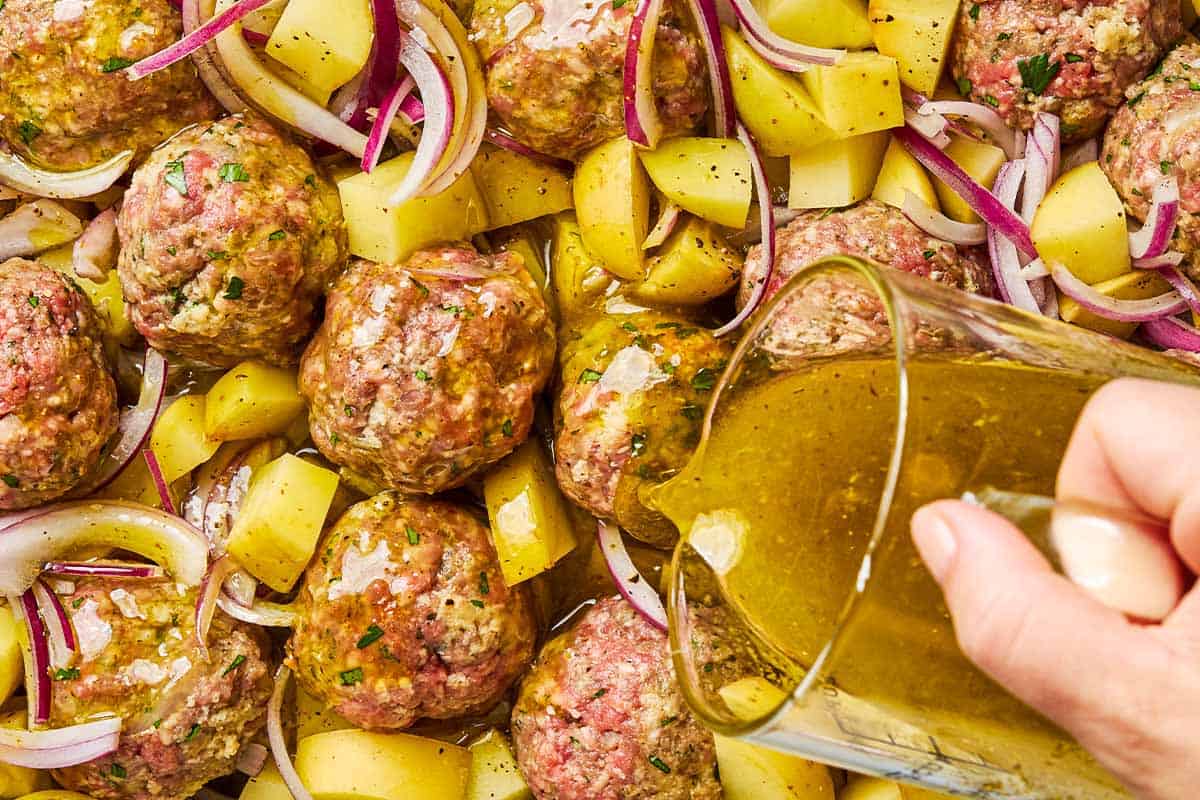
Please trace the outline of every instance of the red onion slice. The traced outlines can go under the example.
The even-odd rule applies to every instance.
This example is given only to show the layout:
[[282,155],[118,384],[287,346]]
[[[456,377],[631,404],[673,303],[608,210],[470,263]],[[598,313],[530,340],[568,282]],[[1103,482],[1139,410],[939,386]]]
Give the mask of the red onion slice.
[[[1041,308],[1021,272],[1020,256],[1015,245],[994,228],[988,228],[988,250],[1000,296],[1005,302],[1032,313],[1041,313]],[[994,188],[996,201],[1006,207],[1014,206],[1025,174],[1025,160],[1007,162],[998,173]]]
[[733,138],[735,131],[736,111],[734,107],[731,78],[720,28],[720,17],[715,0],[687,0],[704,48],[713,104],[712,134],[718,138]]
[[0,761],[18,766],[36,769],[54,769],[72,766],[93,760],[116,750],[123,721],[117,717],[106,717],[101,719],[62,728],[36,731],[5,728],[0,730]]
[[37,199],[20,206],[14,211],[0,219],[0,262],[13,257],[30,256],[77,238],[83,231],[83,225],[79,218],[57,202],[45,199]]
[[659,246],[667,239],[674,229],[682,214],[682,209],[674,203],[664,198],[660,198],[660,212],[655,225],[649,233],[642,245],[642,249],[649,249]]
[[400,102],[397,115],[410,125],[414,125],[423,122],[425,118],[425,112],[424,105],[416,95],[409,94]]
[[910,191],[906,191],[905,199],[901,211],[919,228],[932,236],[956,245],[971,246],[984,244],[987,240],[987,226],[982,223],[972,224],[958,222],[929,207],[918,197]]
[[787,59],[796,66],[802,68],[813,65],[835,65],[845,56],[847,51],[812,47],[789,40],[773,32],[759,14],[751,0],[729,0],[733,10],[745,32],[747,42],[753,47],[757,44],[763,48]]
[[1049,277],[1050,273],[1041,258],[1032,261],[1020,269],[1020,276],[1027,281],[1034,281]]
[[72,266],[76,276],[97,282],[103,282],[116,263],[119,246],[116,223],[117,216],[115,207],[110,207],[99,214],[88,223],[80,237],[75,242],[72,253]]
[[1140,330],[1145,337],[1154,344],[1167,349],[1181,350],[1191,352],[1200,352],[1200,330],[1173,317],[1164,317],[1159,319],[1149,320],[1143,323]]
[[29,165],[18,156],[0,149],[0,182],[19,192],[45,198],[66,199],[77,199],[89,197],[105,191],[113,186],[129,168],[134,155],[133,151],[124,151],[97,166],[71,172],[56,172]]
[[265,47],[270,39],[269,35],[243,26],[242,35],[246,42],[252,46],[261,47]]
[[1027,142],[1025,159],[1027,167],[1024,189],[1022,194],[1021,213],[1026,222],[1031,223],[1038,208],[1046,196],[1057,177],[1061,146],[1060,123],[1056,116],[1039,111],[1035,116],[1034,125]]
[[1180,295],[1186,303],[1189,310],[1194,314],[1200,315],[1200,291],[1192,281],[1175,265],[1165,264],[1155,269]]
[[1007,207],[992,193],[972,179],[957,163],[909,127],[893,129],[893,135],[922,164],[960,196],[986,223],[1015,244],[1018,250],[1032,260],[1038,256],[1027,225],[1011,208]]
[[967,101],[928,101],[918,105],[917,112],[920,117],[956,117],[974,124],[984,131],[994,144],[1004,150],[1010,160],[1021,157],[1017,145],[1015,132],[1007,126],[1002,117],[992,109],[984,105]]
[[398,206],[423,192],[434,177],[436,168],[446,154],[454,129],[455,100],[449,80],[441,68],[410,34],[400,31],[400,59],[419,89],[426,109],[426,120],[414,158],[405,177],[388,198],[389,206]]
[[1131,263],[1135,269],[1160,269],[1164,267],[1176,267],[1181,265],[1185,259],[1184,254],[1177,251],[1170,251],[1154,258],[1148,258],[1136,259]]
[[568,171],[573,170],[573,165],[570,161],[546,154],[536,150],[514,139],[501,131],[490,128],[485,131],[485,137],[488,142],[509,151],[526,157],[546,165]]
[[333,106],[338,117],[358,131],[367,128],[367,109],[381,103],[386,93],[396,81],[399,70],[399,21],[394,0],[370,0],[375,32],[367,63],[364,68],[350,83],[338,90],[334,97]]
[[19,594],[9,594],[9,605],[24,624],[28,641],[25,651],[26,661],[26,689],[29,726],[45,724],[49,719],[51,707],[50,657],[45,626],[39,613],[32,589],[27,588]]
[[1152,195],[1152,204],[1144,226],[1138,232],[1130,234],[1130,254],[1133,259],[1155,258],[1165,253],[1175,232],[1180,208],[1180,190],[1177,180],[1173,177],[1165,177],[1157,183]]
[[667,632],[668,622],[666,610],[657,592],[641,575],[634,564],[627,550],[619,528],[607,525],[604,521],[597,521],[597,537],[599,546],[609,572],[620,594],[652,625],[663,632]]
[[137,62],[124,70],[126,76],[131,80],[139,80],[187,58],[211,42],[222,32],[260,8],[268,4],[272,0],[238,0],[195,30],[184,36],[177,42],[154,54]]
[[216,601],[219,608],[229,616],[235,619],[262,627],[280,627],[287,628],[294,627],[296,620],[296,611],[292,606],[256,599],[248,606],[238,603],[226,591],[218,596]]
[[753,137],[739,121],[736,127],[736,136],[746,149],[750,159],[755,186],[759,202],[759,223],[762,233],[761,253],[764,262],[762,275],[746,304],[731,321],[714,331],[714,337],[721,337],[739,328],[753,313],[762,301],[774,272],[776,251],[776,235],[770,183],[761,154]]
[[218,605],[217,601],[222,591],[222,586],[229,574],[238,569],[237,563],[229,556],[225,555],[213,562],[200,586],[195,607],[195,636],[200,653],[207,659],[208,655],[207,643],[209,630]]
[[1101,294],[1061,265],[1051,267],[1051,277],[1060,290],[1088,311],[1104,318],[1120,322],[1144,322],[1171,316],[1187,310],[1188,304],[1181,294],[1174,290],[1155,297],[1141,300],[1121,300]]
[[663,0],[639,0],[632,20],[625,51],[623,86],[623,104],[626,135],[633,143],[649,148],[655,148],[664,133],[654,94],[653,56],[654,46]]
[[[192,59],[201,80],[223,108],[231,114],[243,113],[248,107],[215,64],[213,56],[214,47],[211,43],[193,52]],[[194,33],[203,24],[203,18],[211,17],[211,11],[207,15],[201,7],[201,0],[182,0],[183,31],[185,36]],[[206,0],[210,5],[214,0]]]
[[160,566],[118,562],[92,562],[52,561],[45,564],[44,573],[52,575],[78,577],[101,577],[115,579],[160,580],[166,577],[165,571]]
[[402,102],[410,95],[416,83],[410,74],[393,86],[382,100],[376,117],[369,133],[365,151],[361,163],[362,172],[370,173],[378,163],[381,154],[388,139],[388,134]]
[[249,742],[238,752],[235,762],[235,767],[238,771],[251,777],[257,776],[265,766],[269,753],[266,747],[256,742]]
[[170,488],[164,477],[156,456],[150,448],[145,448],[142,453],[161,503],[163,510],[170,514],[179,514],[171,494]]
[[281,664],[274,675],[275,685],[269,702],[266,728],[271,752],[276,766],[286,786],[294,800],[313,800],[312,795],[307,790],[295,769],[291,756],[288,750],[282,722],[282,707],[288,684],[291,678],[291,672],[286,665]]
[[944,150],[951,142],[949,134],[949,122],[939,114],[923,114],[906,106],[904,112],[906,124],[918,132],[932,144],[940,150]]
[[50,659],[50,667],[55,669],[68,667],[73,663],[78,652],[78,644],[68,615],[57,595],[39,578],[34,584],[31,590],[34,596],[36,606],[46,628]]

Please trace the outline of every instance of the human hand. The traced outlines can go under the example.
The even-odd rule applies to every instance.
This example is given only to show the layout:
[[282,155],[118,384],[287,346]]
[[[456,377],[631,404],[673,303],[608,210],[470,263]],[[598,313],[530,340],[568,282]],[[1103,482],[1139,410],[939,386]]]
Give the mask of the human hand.
[[[1200,788],[1200,587],[1193,587],[1160,624],[1141,624],[1108,607],[1058,573],[1012,524],[992,512],[957,501],[939,501],[916,512],[911,525],[918,551],[944,592],[962,651],[986,673],[1066,730],[1143,800],[1178,800],[1196,797]],[[1169,522],[1170,543],[1191,572],[1200,574],[1200,390],[1136,380],[1119,380],[1100,389],[1082,412],[1058,475],[1057,499],[1082,501]]]

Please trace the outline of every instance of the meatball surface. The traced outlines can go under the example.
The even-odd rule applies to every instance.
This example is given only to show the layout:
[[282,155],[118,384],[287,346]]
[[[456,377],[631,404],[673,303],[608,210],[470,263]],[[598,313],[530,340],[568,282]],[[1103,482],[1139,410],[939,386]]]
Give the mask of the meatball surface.
[[1163,63],[1161,70],[1130,91],[1139,101],[1126,105],[1116,114],[1105,135],[1100,163],[1133,218],[1143,221],[1149,216],[1154,188],[1168,174],[1179,183],[1181,204],[1176,233],[1170,249],[1182,251],[1187,257],[1184,266],[1192,278],[1200,277],[1200,266],[1194,256],[1200,248],[1200,94],[1190,89],[1196,79],[1192,74],[1200,69],[1200,44],[1187,44],[1175,49]]
[[677,536],[674,526],[660,514],[643,506],[638,490],[669,479],[685,465],[698,441],[707,401],[732,351],[732,343],[714,338],[710,332],[682,320],[656,312],[646,311],[627,315],[598,317],[582,328],[581,336],[565,343],[561,354],[562,384],[556,428],[556,472],[560,487],[569,498],[596,516],[611,519],[635,537],[654,545],[669,546]]
[[626,602],[618,598],[603,599],[585,613],[571,630],[546,645],[524,680],[512,715],[512,735],[519,765],[537,800],[713,800],[723,795],[717,778],[714,737],[693,718],[676,683],[667,636],[651,626]]
[[261,630],[216,613],[208,642],[208,658],[199,650],[193,625],[196,591],[179,592],[172,583],[86,578],[67,585],[60,597],[79,639],[81,659],[74,667],[55,673],[51,727],[82,723],[100,714],[115,713],[125,721],[117,751],[93,761],[53,772],[56,779],[65,787],[101,800],[130,799],[182,800],[194,794],[206,782],[234,771],[237,752],[264,727],[271,689],[268,642]]
[[1058,114],[1062,121],[1065,140],[1087,139],[1099,133],[1110,114],[1123,102],[1126,89],[1146,75],[1183,31],[1180,0],[980,0],[961,4],[952,50],[953,75],[964,95],[995,108],[1012,128],[1031,129],[1036,111]]
[[106,360],[97,316],[85,294],[64,275],[38,262],[13,259],[0,264],[0,346],[4,354],[0,369],[0,511],[32,507],[64,495],[98,464],[105,444],[116,431],[118,420],[116,388]]
[[135,173],[117,221],[121,247],[118,269],[131,321],[152,346],[201,362],[227,367],[251,357],[277,364],[296,363],[303,342],[315,328],[319,297],[346,262],[348,243],[337,188],[321,174],[307,153],[260,117],[238,115],[190,128],[154,152]]
[[554,328],[543,298],[519,256],[511,253],[483,256],[464,244],[417,252],[401,266],[355,259],[333,288],[327,300],[325,320],[305,353],[300,371],[300,389],[310,402],[310,427],[313,441],[326,457],[390,488],[430,494],[459,486],[516,447],[526,436],[532,423],[535,395],[548,380],[555,354]]
[[166,0],[10,0],[0,6],[0,138],[14,151],[48,168],[65,171],[93,166],[131,148],[140,157],[186,125],[215,116],[221,109],[200,82],[190,59],[138,81],[130,81],[121,69],[174,43],[182,33],[181,14]]
[[[568,159],[576,158],[585,150],[625,133],[622,100],[624,59],[635,2],[615,7],[613,3],[587,0],[544,0],[532,3],[521,0],[477,0],[473,11],[472,32],[485,62],[488,104],[516,138],[543,152]],[[666,1],[656,34],[653,58],[654,90],[661,119],[667,132],[680,133],[700,123],[708,104],[704,55],[696,36],[683,26],[686,12],[681,4]]]
[[300,590],[298,622],[288,646],[288,659],[303,687],[349,721],[368,730],[405,729],[421,718],[450,719],[485,710],[497,702],[532,660],[537,630],[527,586],[506,587],[488,529],[470,512],[446,502],[404,499],[396,493],[384,493],[352,506],[325,535]]

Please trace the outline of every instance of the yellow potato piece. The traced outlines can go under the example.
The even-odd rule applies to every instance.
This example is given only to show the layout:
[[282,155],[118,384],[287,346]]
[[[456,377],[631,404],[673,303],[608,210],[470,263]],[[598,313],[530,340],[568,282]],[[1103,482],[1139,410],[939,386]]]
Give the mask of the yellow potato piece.
[[210,389],[205,402],[205,431],[209,438],[224,441],[285,434],[294,420],[305,410],[305,403],[297,388],[295,370],[270,366],[254,361],[246,361],[225,373]]
[[[21,795],[19,800],[93,800],[90,796],[80,793],[67,790],[46,788],[26,794]],[[52,785],[52,781],[48,777],[43,782],[47,787]]]
[[1031,229],[1032,238],[1039,253],[1048,267],[1059,264],[1087,283],[1093,285],[1129,272],[1131,267],[1125,211],[1122,202],[1097,162],[1091,162],[1075,169],[1059,178],[1037,210]]
[[389,207],[389,197],[407,174],[414,157],[414,152],[407,152],[377,166],[370,174],[359,172],[340,181],[338,186],[352,254],[381,263],[401,263],[417,250],[437,243],[469,239],[489,228],[486,206],[472,173],[469,169],[446,190],[434,196],[415,198],[398,206]]
[[804,151],[834,138],[834,133],[822,118],[821,113],[800,82],[789,74],[771,66],[749,46],[741,35],[726,27],[721,28],[731,78],[734,101],[740,118],[755,138],[760,148],[769,156],[785,156]]
[[878,51],[885,55],[895,57],[899,63],[901,80],[908,86],[924,95],[933,95],[947,60],[947,55],[961,0],[870,0],[869,13],[871,32]]
[[887,131],[879,131],[825,143],[790,157],[789,207],[799,209],[839,208],[852,205],[870,196],[875,186],[891,136]]
[[138,337],[135,329],[125,314],[125,306],[118,274],[114,268],[101,284],[76,276],[73,270],[73,243],[69,243],[43,253],[37,257],[40,262],[70,277],[85,292],[97,314],[103,332],[116,343],[131,347],[136,344]]
[[354,726],[325,705],[324,701],[313,696],[302,688],[297,687],[296,700],[297,729],[296,734],[298,740],[316,734],[340,730],[352,729]]
[[[964,137],[952,136],[951,141],[944,151],[949,156],[970,176],[978,183],[991,190],[1000,169],[1007,160],[1007,156],[1002,149],[993,145],[968,139]],[[981,221],[979,217],[960,195],[939,179],[935,177],[933,181],[943,212],[952,219],[966,223],[977,223]]]
[[665,196],[685,210],[701,218],[731,228],[745,228],[751,200],[753,181],[749,156],[740,141],[730,139],[695,137],[681,137],[666,141],[654,150],[641,152],[642,162],[650,179]]
[[536,438],[529,438],[484,477],[484,493],[493,538],[505,583],[511,587],[547,570],[577,546],[567,506],[558,488],[551,462]]
[[99,492],[99,497],[106,499],[126,500],[161,509],[163,508],[162,501],[143,455],[139,453],[111,483]]
[[532,794],[520,771],[507,738],[494,728],[483,737],[469,746],[472,759],[466,796],[466,800],[530,800]]
[[872,34],[863,0],[766,0],[762,10],[765,21],[772,30],[790,40],[817,47],[861,49],[872,47]]
[[904,115],[898,64],[895,58],[870,51],[848,53],[838,64],[831,66],[816,66],[801,75],[801,81],[810,94],[825,122],[841,138],[902,126],[904,122]]
[[582,235],[588,247],[604,264],[609,271],[623,278],[633,280],[642,277],[643,261],[642,243],[647,236],[650,192],[648,180],[632,143],[623,137],[603,144],[586,153],[577,166],[574,183],[575,208]]
[[845,787],[839,792],[837,800],[936,800],[940,798],[951,799],[948,795],[880,778],[859,775],[852,777]]
[[581,228],[573,213],[565,212],[554,217],[551,262],[551,277],[554,293],[561,313],[565,319],[586,313],[615,279],[605,268],[605,264],[585,243]]
[[314,551],[338,486],[338,475],[290,454],[284,455],[256,470],[227,544],[228,552],[253,575],[277,591],[288,592],[304,570]]
[[519,154],[493,146],[486,146],[472,162],[471,169],[487,208],[490,229],[505,227],[562,211],[573,207],[571,178],[560,170]]
[[350,81],[366,64],[374,36],[374,29],[369,0],[339,0],[334,14],[325,0],[289,0],[267,43],[266,52],[272,58],[291,69],[318,92],[326,97],[335,89]]
[[419,798],[423,800],[464,800],[471,764],[471,754],[464,748],[439,741],[401,733],[386,734],[355,730],[346,730],[314,735],[299,741],[295,761],[296,770],[315,800],[397,800],[401,798]]
[[11,608],[3,604],[0,608],[0,704],[11,698],[17,688],[22,685],[24,676],[21,644],[22,640]]
[[875,187],[871,196],[875,199],[901,209],[907,192],[912,192],[933,210],[940,210],[938,198],[929,175],[921,164],[898,142],[893,139],[887,148]]
[[239,800],[292,800],[292,796],[273,761],[269,759],[267,763],[257,776],[250,778],[239,796]]
[[734,739],[718,735],[715,739],[716,753],[725,800],[834,800],[833,782],[828,769],[820,764]]
[[535,283],[540,289],[553,317],[558,320],[559,312],[556,297],[550,282],[550,275],[545,262],[545,250],[526,227],[522,226],[516,229],[509,235],[493,245],[500,251],[513,253],[520,256]]
[[204,395],[190,395],[177,398],[162,413],[155,423],[151,436],[150,444],[166,483],[172,483],[212,457],[221,444],[219,440],[208,438],[205,432],[205,419],[206,401]]
[[728,244],[714,224],[689,216],[683,223],[679,224],[649,263],[646,281],[634,287],[634,295],[649,302],[673,305],[701,305],[721,296],[735,286],[742,269],[742,256]]
[[[1137,270],[1097,284],[1092,287],[1106,296],[1126,300],[1147,299],[1170,291],[1172,287],[1159,275],[1152,271]],[[1136,323],[1123,323],[1101,317],[1084,309],[1075,301],[1060,293],[1059,298],[1061,318],[1065,321],[1099,332],[1127,340],[1138,327]]]
[[[46,771],[0,763],[0,800],[23,797],[37,797],[41,795],[60,795],[59,800],[73,800],[77,798],[90,799],[85,796],[70,792],[58,792],[50,791],[53,784],[49,771]],[[0,727],[22,729],[27,728],[27,715],[25,709],[3,713],[0,717]],[[3,613],[11,620],[11,615],[6,608]],[[57,800],[54,798],[46,797],[41,800]]]

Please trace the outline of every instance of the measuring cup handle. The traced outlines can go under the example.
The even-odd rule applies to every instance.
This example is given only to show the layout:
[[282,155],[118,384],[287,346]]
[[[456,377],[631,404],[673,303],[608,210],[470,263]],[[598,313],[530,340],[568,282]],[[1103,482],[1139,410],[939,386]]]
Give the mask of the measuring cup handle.
[[1156,622],[1163,620],[1178,604],[1188,585],[1189,575],[1170,542],[1168,524],[1138,514],[1082,503],[1056,500],[1045,496],[1011,492],[989,487],[964,494],[962,500],[1000,514],[1022,530],[1062,573],[1102,603],[1137,619]]

